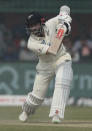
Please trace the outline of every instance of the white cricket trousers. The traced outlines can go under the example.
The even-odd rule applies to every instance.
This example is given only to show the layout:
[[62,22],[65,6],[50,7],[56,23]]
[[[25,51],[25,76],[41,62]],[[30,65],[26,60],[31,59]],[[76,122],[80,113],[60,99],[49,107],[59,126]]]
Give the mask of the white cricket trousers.
[[49,71],[49,73],[45,71],[40,71],[42,72],[38,71],[38,73],[36,75],[33,88],[32,94],[33,94],[41,99],[44,99],[48,88],[51,80],[55,75],[55,87],[54,91],[53,96],[51,107],[49,117],[53,117],[56,113],[60,118],[64,118],[64,114],[65,108],[69,95],[71,84],[73,77],[73,73],[71,65],[72,62],[71,61],[67,61],[67,62],[62,63],[55,68],[51,74]]

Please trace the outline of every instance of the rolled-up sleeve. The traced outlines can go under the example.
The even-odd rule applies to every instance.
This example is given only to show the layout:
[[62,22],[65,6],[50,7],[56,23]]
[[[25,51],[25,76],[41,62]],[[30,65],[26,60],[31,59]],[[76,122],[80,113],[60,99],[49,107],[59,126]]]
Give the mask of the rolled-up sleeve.
[[46,44],[42,44],[42,41],[40,41],[29,39],[28,42],[27,46],[28,48],[29,49],[36,53],[40,55],[45,54],[46,54],[47,51],[49,47],[50,46]]

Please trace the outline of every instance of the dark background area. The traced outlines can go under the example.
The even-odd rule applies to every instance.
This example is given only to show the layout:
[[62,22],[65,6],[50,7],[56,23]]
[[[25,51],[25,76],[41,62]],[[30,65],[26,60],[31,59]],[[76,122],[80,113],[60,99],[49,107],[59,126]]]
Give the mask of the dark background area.
[[31,11],[37,11],[41,13],[46,19],[47,20],[57,15],[58,15],[60,7],[60,6],[64,5],[68,5],[71,9],[72,25],[72,29],[70,37],[64,39],[64,43],[69,50],[72,56],[73,60],[73,62],[85,62],[87,59],[87,62],[91,62],[92,56],[92,7],[92,1],[90,0],[81,0],[83,1],[77,0],[78,1],[74,0],[46,0],[48,1],[42,0],[15,0],[0,0],[0,48],[0,61],[28,61],[32,60],[34,61],[38,60],[38,59],[33,52],[28,50],[26,47],[28,38],[25,27],[25,20],[28,15]]

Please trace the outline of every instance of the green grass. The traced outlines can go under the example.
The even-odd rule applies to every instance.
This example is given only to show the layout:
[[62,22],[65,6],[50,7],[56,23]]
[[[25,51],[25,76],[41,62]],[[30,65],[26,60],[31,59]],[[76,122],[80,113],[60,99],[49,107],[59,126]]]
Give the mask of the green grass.
[[65,113],[65,117],[61,124],[52,124],[51,121],[48,116],[49,115],[49,111],[50,107],[43,107],[43,106],[39,108],[34,115],[30,117],[27,123],[22,123],[18,120],[18,116],[21,112],[21,107],[0,107],[0,131],[92,131],[92,108],[90,107],[82,107],[68,106],[66,109]]
[[40,126],[41,127],[37,126],[12,126],[14,125],[10,126],[10,125],[6,127],[2,126],[0,126],[1,131],[9,131],[7,130],[12,131],[92,131],[92,127],[91,129],[89,128],[83,128],[75,127],[77,128],[71,127],[52,127],[54,126],[50,127],[46,127]]

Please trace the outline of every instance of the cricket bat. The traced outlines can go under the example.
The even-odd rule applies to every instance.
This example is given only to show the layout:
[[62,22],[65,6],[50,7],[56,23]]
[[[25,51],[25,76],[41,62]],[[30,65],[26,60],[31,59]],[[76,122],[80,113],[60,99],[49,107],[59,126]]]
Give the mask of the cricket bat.
[[62,27],[64,28],[60,28],[57,33],[53,38],[51,41],[52,45],[49,47],[48,52],[54,55],[56,55],[59,49],[61,44],[62,44],[62,41],[65,35],[66,31],[67,30],[65,26]]

